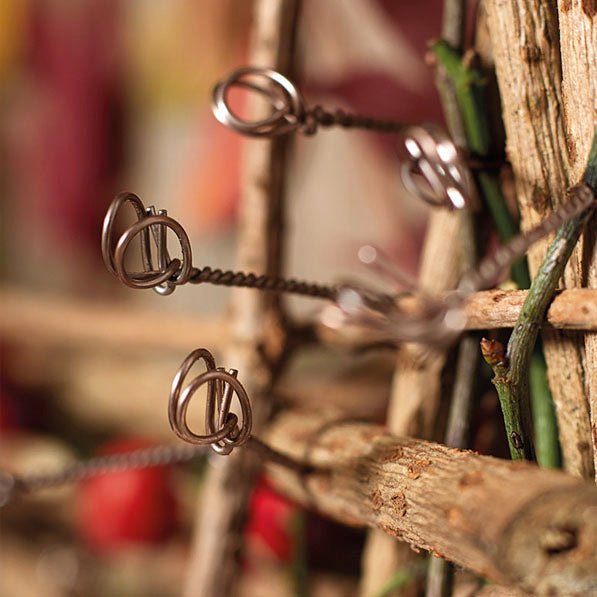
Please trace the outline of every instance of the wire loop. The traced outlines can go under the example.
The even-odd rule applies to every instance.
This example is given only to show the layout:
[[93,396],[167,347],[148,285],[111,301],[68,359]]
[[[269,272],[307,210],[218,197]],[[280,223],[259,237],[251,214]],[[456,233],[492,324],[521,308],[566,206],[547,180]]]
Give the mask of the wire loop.
[[[402,137],[409,159],[401,165],[401,178],[407,190],[433,206],[454,209],[470,208],[476,206],[476,191],[470,172],[452,140],[439,126],[430,124],[406,127]],[[415,177],[418,174],[422,175],[422,180]]]
[[[217,454],[229,454],[234,448],[248,442],[252,425],[252,411],[248,396],[243,386],[237,378],[238,372],[234,369],[225,370],[217,367],[213,356],[206,348],[199,348],[187,356],[173,379],[169,400],[168,411],[170,426],[179,438],[194,444],[210,445]],[[205,420],[205,433],[201,435],[192,431],[187,422],[187,412],[193,395],[203,384],[207,384]],[[200,360],[205,364],[206,371],[194,378],[183,388],[185,379],[193,365]],[[234,394],[238,400],[241,418],[231,412],[232,401]]]
[[[128,287],[138,289],[152,288],[161,295],[171,294],[176,286],[188,282],[193,272],[191,247],[189,239],[183,227],[173,218],[168,217],[166,210],[160,210],[157,215],[154,207],[145,208],[140,198],[132,193],[126,192],[118,195],[111,204],[104,219],[102,234],[102,256],[107,269]],[[126,269],[125,258],[127,250],[134,238],[139,235],[140,239],[141,257],[143,272],[131,272]],[[115,242],[115,221],[121,210],[128,203],[133,206],[137,219]],[[182,259],[170,258],[167,247],[167,230],[174,232],[180,244]],[[152,239],[156,248],[156,257],[152,256],[151,243]]]
[[[212,98],[212,110],[217,120],[224,125],[241,134],[253,137],[270,137],[284,134],[298,128],[303,119],[305,112],[305,103],[297,87],[287,78],[273,69],[254,67],[244,67],[234,71],[214,87]],[[230,106],[229,99],[229,91],[236,87],[245,88],[256,92],[269,100],[271,107],[271,114],[263,119],[253,120],[246,120],[237,115]]]

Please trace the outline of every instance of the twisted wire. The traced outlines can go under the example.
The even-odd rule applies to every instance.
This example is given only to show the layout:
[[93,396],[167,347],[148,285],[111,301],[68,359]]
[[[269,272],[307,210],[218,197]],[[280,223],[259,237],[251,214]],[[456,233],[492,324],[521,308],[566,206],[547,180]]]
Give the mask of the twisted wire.
[[298,130],[307,135],[312,135],[316,133],[319,127],[328,127],[337,126],[348,129],[353,128],[388,133],[399,133],[403,131],[407,125],[398,121],[373,117],[356,113],[347,112],[339,108],[332,111],[326,109],[319,105],[306,109],[303,119],[297,126]]
[[[153,207],[145,208],[139,197],[131,193],[121,193],[114,199],[105,216],[102,234],[102,254],[106,268],[126,286],[136,289],[152,288],[160,295],[170,295],[177,286],[189,283],[198,284],[205,283],[217,285],[251,288],[266,291],[281,292],[316,298],[333,299],[336,291],[335,287],[289,278],[237,271],[216,269],[209,267],[197,268],[192,266],[192,251],[190,241],[183,227],[164,210],[160,210],[157,214]],[[131,272],[126,269],[125,258],[131,242],[140,235],[141,258],[144,270],[140,272]],[[115,221],[119,213],[128,202],[133,205],[137,220],[117,238],[115,234]],[[170,259],[166,245],[166,234],[168,230],[172,231],[178,239],[181,249],[181,258]],[[151,241],[155,244],[157,256],[153,258],[151,248]]]
[[[217,454],[228,455],[237,446],[245,445],[257,453],[263,458],[277,464],[305,472],[308,467],[289,456],[279,452],[257,438],[251,435],[252,421],[252,411],[250,401],[244,387],[237,377],[238,373],[236,369],[226,370],[217,366],[213,356],[206,348],[199,348],[190,353],[183,362],[173,378],[168,406],[168,415],[171,428],[177,436],[187,442],[199,445],[210,445]],[[194,394],[202,385],[207,385],[205,417],[205,433],[198,434],[191,430],[187,422],[187,412]],[[184,387],[185,381],[192,368],[198,361],[202,361],[207,371],[195,377]],[[231,412],[232,398],[235,394],[240,406],[240,418]]]
[[238,271],[214,269],[206,266],[200,269],[194,267],[188,282],[195,284],[207,283],[217,285],[252,288],[260,290],[289,293],[324,299],[333,299],[337,291],[336,287],[307,282],[290,278],[273,277],[268,275],[260,275]]
[[[340,109],[330,111],[318,105],[308,108],[302,95],[294,83],[283,75],[272,69],[255,67],[244,67],[235,70],[215,85],[212,96],[212,111],[217,120],[227,127],[245,136],[258,137],[272,137],[296,131],[309,135],[315,134],[320,126],[327,127],[336,126],[372,130],[389,133],[397,133],[403,130],[404,124],[396,121],[347,112]],[[242,118],[233,111],[229,101],[229,91],[235,88],[243,88],[257,93],[270,102],[270,116],[257,120],[250,120]]]
[[[473,293],[493,285],[500,273],[517,259],[525,255],[531,245],[553,232],[570,220],[581,215],[597,205],[595,195],[589,186],[581,184],[568,189],[569,199],[536,227],[525,233],[518,235],[491,256],[484,259],[478,267],[463,276],[457,290],[442,299],[431,296],[419,288],[409,288],[418,300],[418,309],[404,311],[396,301],[396,296],[386,295],[359,285],[346,285],[338,289],[335,304],[323,310],[320,319],[324,326],[334,329],[362,328],[373,342],[412,342],[444,345],[455,339],[465,327],[466,321],[464,306],[468,297]],[[359,253],[367,257],[362,260],[384,276],[389,281],[403,283],[404,277],[378,247],[367,246]]]
[[561,226],[573,218],[579,216],[597,203],[592,190],[588,185],[579,184],[570,188],[567,192],[568,200],[560,206],[539,224],[527,232],[519,234],[505,245],[497,249],[493,255],[483,260],[477,268],[464,276],[459,286],[459,292],[467,294],[481,290],[492,285],[503,269],[525,255],[530,247],[539,240],[554,232]]
[[96,457],[67,466],[58,470],[20,475],[13,475],[5,471],[0,471],[0,506],[6,503],[14,492],[28,493],[48,488],[79,482],[89,478],[119,471],[170,465],[189,461],[206,454],[205,446],[182,444],[180,445],[164,445],[135,450],[130,452]]

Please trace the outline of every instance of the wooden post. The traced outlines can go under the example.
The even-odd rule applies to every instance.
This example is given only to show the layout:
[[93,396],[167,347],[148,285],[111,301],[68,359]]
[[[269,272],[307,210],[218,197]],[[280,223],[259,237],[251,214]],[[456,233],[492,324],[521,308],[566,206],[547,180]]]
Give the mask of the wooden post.
[[[259,470],[259,462],[250,451],[238,450],[209,469],[200,503],[198,519],[185,591],[187,597],[220,597],[233,594],[239,574],[239,558],[248,498]],[[237,269],[277,275],[281,275],[284,252],[284,196],[286,167],[290,138],[286,136],[269,140],[248,140],[245,145],[242,182],[243,189],[238,232]],[[253,429],[258,435],[269,415],[271,404],[267,397],[273,378],[273,371],[283,352],[285,341],[285,333],[279,299],[273,295],[248,289],[234,289],[229,313],[230,340],[221,362],[242,372],[242,381],[251,398],[253,409]],[[249,64],[256,66],[266,66],[287,73],[292,64],[299,0],[258,0],[255,5]],[[250,107],[252,117],[263,117],[263,106],[258,97]]]

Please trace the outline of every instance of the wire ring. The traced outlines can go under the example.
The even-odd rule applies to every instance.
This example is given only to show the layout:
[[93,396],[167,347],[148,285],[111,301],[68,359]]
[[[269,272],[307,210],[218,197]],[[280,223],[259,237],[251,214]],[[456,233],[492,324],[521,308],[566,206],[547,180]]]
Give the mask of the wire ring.
[[[298,128],[303,120],[305,113],[305,103],[299,89],[287,78],[273,69],[256,67],[243,67],[234,71],[214,87],[212,98],[212,110],[217,120],[224,125],[239,133],[253,137],[268,137],[284,134]],[[228,92],[236,86],[255,91],[269,99],[272,111],[269,117],[256,120],[246,120],[234,113],[228,102]],[[265,79],[266,85],[262,85],[246,80],[251,77]]]
[[[137,289],[153,288],[158,294],[165,295],[171,294],[177,285],[187,283],[193,273],[190,241],[183,227],[175,220],[167,216],[166,210],[160,210],[157,215],[153,207],[145,208],[140,198],[132,193],[125,192],[118,195],[111,204],[105,216],[102,231],[101,247],[103,259],[108,271],[121,280],[126,286]],[[138,219],[119,238],[114,249],[114,228],[116,217],[126,203],[131,203]],[[139,234],[143,272],[128,272],[125,266],[125,254],[132,240]],[[172,230],[180,243],[182,258],[170,259],[167,248],[167,229]],[[151,240],[157,246],[156,267],[151,252]]]
[[[150,216],[138,221],[125,231],[118,241],[114,254],[114,262],[118,278],[126,285],[132,288],[140,289],[153,288],[167,283],[174,286],[186,283],[191,275],[192,263],[192,254],[190,241],[184,229],[176,220],[165,215]],[[153,226],[164,226],[172,230],[179,240],[182,254],[182,260],[174,259],[169,262],[165,270],[160,269],[156,270],[152,268],[142,273],[130,273],[125,270],[125,256],[127,249],[134,237],[138,234],[150,229]]]
[[[475,207],[475,188],[469,170],[462,160],[454,143],[440,127],[432,124],[406,127],[403,136],[403,143],[409,157],[408,161],[404,162],[401,169],[401,178],[406,189],[434,207],[445,207],[449,209],[459,209]],[[421,173],[430,190],[414,178],[415,173]]]
[[[211,446],[214,451],[220,454],[229,454],[233,448],[244,444],[249,438],[252,425],[252,413],[249,398],[243,386],[236,377],[237,371],[232,369],[228,371],[215,367],[215,359],[207,349],[201,348],[192,352],[183,362],[173,380],[169,398],[168,413],[170,426],[179,438],[191,443]],[[193,432],[187,422],[187,411],[194,393],[205,383],[208,383],[206,400],[205,423],[206,433],[201,435]],[[207,370],[196,377],[183,389],[183,383],[191,368],[199,360],[203,360]],[[241,410],[242,423],[239,427],[239,420],[236,414],[229,412],[233,395],[237,397]]]

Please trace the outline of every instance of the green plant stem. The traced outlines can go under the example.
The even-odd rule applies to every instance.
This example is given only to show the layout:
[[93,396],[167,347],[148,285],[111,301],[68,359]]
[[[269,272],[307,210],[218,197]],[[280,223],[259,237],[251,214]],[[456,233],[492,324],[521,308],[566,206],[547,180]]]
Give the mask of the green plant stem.
[[[472,69],[465,67],[459,59],[458,53],[444,42],[438,42],[433,48],[438,60],[445,68],[449,76],[454,78],[455,86],[459,91],[456,95],[465,125],[466,131],[476,131],[479,127],[486,130],[467,135],[470,149],[482,157],[487,157],[490,144],[485,141],[490,135],[489,121],[486,111],[486,104],[482,100],[482,92],[483,78],[481,73],[471,74]],[[537,442],[537,457],[540,464],[551,467],[556,466],[559,461],[559,443],[553,402],[547,381],[547,369],[541,349],[538,347],[533,358],[533,381],[531,388],[534,416],[535,435]],[[505,244],[518,233],[518,227],[506,203],[496,172],[480,170],[475,176],[477,184],[491,217],[501,242]],[[519,260],[511,266],[511,277],[519,288],[529,288],[530,278],[526,260]],[[510,426],[509,435],[519,431]],[[468,91],[471,86],[475,91],[474,95]]]
[[[506,355],[487,340],[482,348],[485,359],[492,367],[495,374],[494,383],[497,389],[503,413],[511,455],[513,459],[532,458],[532,447],[528,424],[529,414],[529,372],[531,368],[531,360],[540,325],[570,256],[576,244],[591,210],[587,211],[564,224],[558,231],[530,288],[516,325],[510,338]],[[585,175],[583,181],[595,190],[594,184],[597,180],[597,133],[594,138]]]
[[539,465],[544,468],[559,468],[561,464],[560,452],[558,439],[558,430],[553,401],[547,380],[545,359],[540,344],[538,344],[532,356],[529,381],[530,385],[531,409],[533,419],[536,457]]

